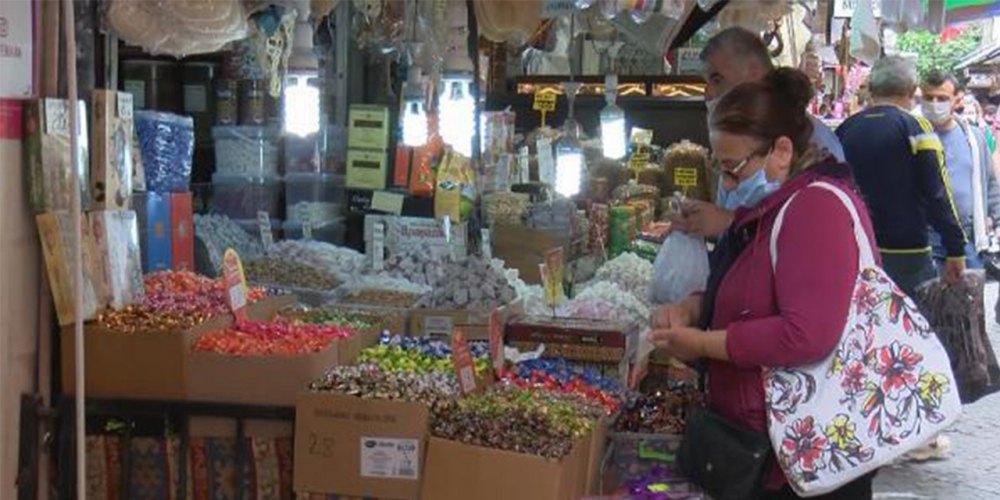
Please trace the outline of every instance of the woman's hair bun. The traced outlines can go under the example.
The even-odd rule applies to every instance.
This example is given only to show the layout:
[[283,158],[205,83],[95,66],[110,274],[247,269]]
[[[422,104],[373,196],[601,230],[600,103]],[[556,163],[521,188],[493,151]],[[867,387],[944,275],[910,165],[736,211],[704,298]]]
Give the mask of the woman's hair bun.
[[777,68],[769,73],[766,78],[766,83],[776,90],[778,93],[786,97],[796,110],[800,110],[804,112],[813,98],[814,94],[812,83],[806,74],[794,68]]

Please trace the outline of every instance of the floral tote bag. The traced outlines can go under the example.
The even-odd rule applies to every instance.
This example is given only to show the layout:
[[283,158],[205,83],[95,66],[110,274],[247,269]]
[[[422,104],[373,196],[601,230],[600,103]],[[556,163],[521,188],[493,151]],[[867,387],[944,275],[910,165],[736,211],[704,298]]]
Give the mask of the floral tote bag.
[[[837,195],[853,219],[855,237],[859,247],[859,270],[845,328],[838,345],[825,360],[811,365],[788,368],[766,368],[763,375],[771,441],[782,469],[795,491],[805,497],[827,494],[924,444],[955,421],[962,411],[948,356],[934,333],[911,299],[902,292],[876,263],[869,242],[854,204],[840,188],[828,183],[818,182],[809,186],[825,189]],[[794,195],[780,211],[771,234],[770,245],[772,268],[776,270],[778,237],[786,209],[794,200]]]

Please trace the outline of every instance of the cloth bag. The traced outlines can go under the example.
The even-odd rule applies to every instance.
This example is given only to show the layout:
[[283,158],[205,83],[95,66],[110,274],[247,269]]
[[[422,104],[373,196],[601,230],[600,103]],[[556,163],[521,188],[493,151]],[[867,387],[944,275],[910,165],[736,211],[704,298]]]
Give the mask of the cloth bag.
[[971,404],[985,396],[1000,391],[1000,369],[986,329],[984,302],[985,272],[979,270],[964,272],[962,283],[955,286],[945,284],[938,279],[921,285],[916,292],[915,300],[933,328],[949,356],[961,400],[965,404]]
[[[961,404],[948,356],[941,343],[915,305],[877,265],[854,203],[842,190],[828,183],[818,182],[809,186],[834,192],[851,215],[859,251],[859,270],[844,331],[836,347],[827,358],[815,364],[792,368],[765,368],[763,374],[770,437],[781,467],[793,489],[804,498],[831,492],[924,444],[955,421],[961,413]],[[779,257],[777,243],[785,212],[794,200],[794,195],[779,212],[770,239],[772,269],[776,270]]]
[[693,237],[678,231],[672,231],[663,244],[654,262],[654,273],[649,288],[649,300],[655,304],[674,303],[684,299],[693,293],[705,290],[710,270],[706,245],[702,239]]

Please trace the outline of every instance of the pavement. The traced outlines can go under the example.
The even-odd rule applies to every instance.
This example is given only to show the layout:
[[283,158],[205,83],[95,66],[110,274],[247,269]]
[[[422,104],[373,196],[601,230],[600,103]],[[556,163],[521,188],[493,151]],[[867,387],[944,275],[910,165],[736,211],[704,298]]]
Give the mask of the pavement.
[[[883,468],[876,477],[874,499],[879,500],[1000,500],[1000,394],[993,394],[965,408],[963,415],[953,428],[945,432],[952,444],[951,456],[944,460],[920,463],[910,462],[899,463]],[[993,345],[1000,354],[1000,326],[995,322],[994,309],[1000,288],[997,283],[989,283],[985,292],[987,323]]]

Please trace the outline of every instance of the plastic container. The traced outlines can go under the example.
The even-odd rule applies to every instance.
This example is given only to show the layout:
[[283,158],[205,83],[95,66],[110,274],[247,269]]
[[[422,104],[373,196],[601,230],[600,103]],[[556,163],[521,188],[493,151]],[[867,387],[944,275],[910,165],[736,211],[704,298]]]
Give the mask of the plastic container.
[[278,176],[279,158],[279,151],[276,131],[270,128],[255,126],[218,126],[213,128],[213,136],[215,143],[216,173],[235,176],[270,177]]
[[[601,478],[601,491],[609,492],[617,490],[629,481],[640,479],[656,467],[665,467],[672,470],[677,468],[676,457],[680,447],[681,435],[627,433],[609,432],[607,455]],[[693,498],[701,498],[697,487],[689,483],[679,474],[669,482],[673,491],[690,493]]]
[[[312,241],[316,241],[340,245],[344,243],[346,230],[343,217],[320,226],[312,226]],[[303,232],[303,223],[288,221],[283,224],[283,231],[284,239],[289,240],[298,240],[305,239]]]
[[286,174],[320,174],[324,168],[325,153],[323,136],[322,131],[305,136],[299,136],[295,134],[289,134],[284,137],[284,166]]
[[311,222],[314,227],[318,227],[341,218],[346,202],[345,177],[331,174],[290,174],[285,177],[285,194],[287,219],[291,222]]
[[179,112],[183,109],[183,94],[181,82],[181,65],[175,61],[138,59],[121,61],[121,90],[133,94],[133,103],[134,109],[146,109]]
[[[244,219],[234,220],[232,221],[249,233],[260,242],[260,226],[257,218],[252,219]],[[282,237],[285,224],[283,220],[271,218],[271,224],[273,241],[278,242]]]
[[193,119],[189,117],[164,112],[146,111],[135,111],[135,126],[142,159],[147,191],[156,192],[189,192],[195,140]]
[[196,142],[201,147],[210,144],[211,136],[211,128],[214,122],[213,116],[215,109],[215,93],[213,87],[213,81],[218,71],[218,64],[209,62],[187,62],[182,64],[184,79],[183,88],[183,104],[185,114],[192,116],[195,124]]
[[212,207],[214,212],[227,216],[232,219],[256,219],[258,212],[263,211],[267,212],[273,221],[281,218],[281,179],[277,177],[252,177],[221,174],[216,173],[213,177],[213,192]]

